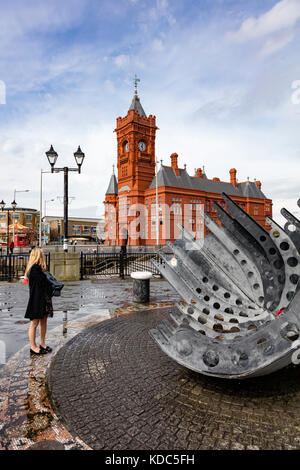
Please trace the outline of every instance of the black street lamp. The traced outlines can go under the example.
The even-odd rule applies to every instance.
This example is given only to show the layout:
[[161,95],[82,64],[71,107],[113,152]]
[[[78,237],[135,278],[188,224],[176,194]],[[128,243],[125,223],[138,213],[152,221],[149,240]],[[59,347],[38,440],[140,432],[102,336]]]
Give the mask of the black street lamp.
[[85,155],[81,150],[80,146],[78,146],[77,152],[74,153],[74,157],[76,162],[78,166],[78,172],[81,173],[81,168],[83,161],[85,157]]
[[54,150],[52,144],[50,148],[50,149],[46,154],[47,157],[50,165],[51,165],[51,171],[53,174],[54,170],[54,166],[58,157],[58,155]]
[[51,144],[50,150],[49,150],[46,154],[48,160],[51,167],[51,173],[57,173],[63,171],[64,173],[64,250],[67,251],[68,247],[67,248],[68,236],[68,175],[69,171],[81,173],[81,168],[85,155],[81,150],[80,145],[74,155],[75,160],[78,168],[71,168],[67,167],[59,168],[54,168],[58,157],[57,151],[56,153]]
[[[7,215],[7,255],[9,255],[9,220],[10,210],[8,209],[6,209]],[[1,211],[4,211],[5,209],[6,204],[3,199],[0,203]],[[12,209],[12,211],[15,212],[17,204],[14,199],[14,201],[11,203]]]

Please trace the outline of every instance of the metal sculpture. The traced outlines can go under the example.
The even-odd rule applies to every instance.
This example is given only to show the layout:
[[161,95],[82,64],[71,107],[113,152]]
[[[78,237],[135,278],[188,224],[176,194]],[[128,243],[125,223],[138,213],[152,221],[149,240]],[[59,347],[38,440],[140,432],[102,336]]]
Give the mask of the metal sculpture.
[[300,281],[300,221],[283,208],[281,212],[287,221],[283,229],[270,218],[266,219],[271,228],[269,233],[227,195],[223,193],[223,198],[226,204],[226,211],[220,204],[213,204],[222,227],[204,213],[201,214],[210,233],[202,240],[195,240],[189,232],[181,226],[182,238],[169,245],[175,255],[171,256],[160,253],[160,263],[152,261],[155,266],[181,296],[183,300],[176,305],[177,309],[170,313],[172,322],[165,320],[154,329],[150,330],[151,335],[165,353],[183,366],[200,373],[222,378],[239,379],[269,374],[290,364],[300,362]]

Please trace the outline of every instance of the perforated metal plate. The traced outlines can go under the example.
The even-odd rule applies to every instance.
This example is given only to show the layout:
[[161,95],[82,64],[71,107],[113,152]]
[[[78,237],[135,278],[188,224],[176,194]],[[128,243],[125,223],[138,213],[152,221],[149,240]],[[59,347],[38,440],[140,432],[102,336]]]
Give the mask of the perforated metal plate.
[[208,375],[225,378],[238,379],[268,374],[290,364],[300,343],[300,221],[283,208],[282,215],[287,219],[284,229],[271,219],[266,219],[271,228],[269,233],[224,193],[223,198],[226,204],[226,212],[220,205],[215,204],[216,213],[223,226],[219,226],[208,215],[203,214],[205,223],[210,232],[201,243],[193,238],[191,234],[181,226],[181,239],[169,245],[173,252],[173,257],[160,253],[161,263],[152,261],[155,266],[181,296],[182,300],[170,314],[171,321],[165,321],[149,332],[165,353],[179,363],[192,370]]

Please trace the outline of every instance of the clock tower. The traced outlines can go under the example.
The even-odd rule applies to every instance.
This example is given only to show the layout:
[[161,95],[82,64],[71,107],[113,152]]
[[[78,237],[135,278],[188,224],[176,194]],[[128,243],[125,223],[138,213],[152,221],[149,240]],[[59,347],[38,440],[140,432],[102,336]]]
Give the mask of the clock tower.
[[[118,117],[115,131],[117,135],[117,157],[118,179],[118,193],[125,191],[130,191],[130,196],[141,196],[143,191],[148,188],[155,174],[155,139],[157,127],[156,126],[156,117],[151,115],[147,117],[139,99],[137,92],[137,83],[138,79],[135,79],[135,93],[133,97],[132,102],[127,114],[124,118]],[[134,202],[144,202],[140,200]]]
[[215,177],[210,180],[199,167],[192,177],[187,171],[185,164],[183,169],[178,166],[178,155],[174,151],[171,155],[171,166],[161,164],[155,179],[156,157],[155,153],[156,123],[156,117],[152,115],[147,116],[140,101],[137,91],[137,83],[139,79],[135,78],[135,90],[131,104],[125,117],[117,117],[115,130],[117,139],[117,175],[112,174],[106,193],[105,202],[105,244],[121,246],[145,246],[164,245],[168,240],[173,242],[178,238],[175,229],[178,222],[185,225],[187,229],[195,232],[199,229],[197,215],[201,206],[205,206],[205,212],[217,221],[215,207],[213,203],[218,202],[224,209],[224,203],[222,195],[226,183],[226,193],[247,212],[254,216],[255,220],[269,231],[265,216],[272,216],[272,201],[263,194],[260,182],[237,182],[235,169],[230,170],[230,183],[222,181]]

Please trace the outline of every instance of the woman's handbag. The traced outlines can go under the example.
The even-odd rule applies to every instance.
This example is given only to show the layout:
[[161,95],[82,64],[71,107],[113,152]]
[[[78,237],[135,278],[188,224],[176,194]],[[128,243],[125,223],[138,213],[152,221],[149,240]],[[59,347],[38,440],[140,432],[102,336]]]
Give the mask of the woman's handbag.
[[65,285],[61,282],[56,280],[53,275],[49,272],[47,271],[43,271],[48,280],[51,285],[52,289],[52,296],[59,296],[61,295],[61,291],[64,286]]
[[24,277],[22,281],[22,284],[28,284],[29,282],[28,278],[25,274]]

